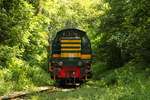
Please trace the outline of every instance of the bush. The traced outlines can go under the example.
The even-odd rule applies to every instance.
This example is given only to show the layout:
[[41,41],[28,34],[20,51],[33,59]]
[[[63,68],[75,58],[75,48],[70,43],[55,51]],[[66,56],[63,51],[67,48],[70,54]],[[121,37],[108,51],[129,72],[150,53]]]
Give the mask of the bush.
[[4,95],[5,93],[9,93],[15,91],[20,91],[30,89],[34,87],[40,86],[43,85],[47,85],[51,84],[50,75],[41,68],[40,66],[36,65],[31,66],[28,62],[25,61],[16,57],[13,57],[9,58],[9,63],[7,60],[7,63],[5,65],[7,64],[7,68],[5,67],[0,69],[0,95]]
[[8,93],[12,88],[11,84],[10,83],[10,79],[12,78],[12,74],[10,70],[8,69],[2,69],[4,70],[0,70],[0,96],[4,94],[4,93]]
[[108,67],[107,63],[103,62],[99,62],[95,64],[94,64],[92,68],[94,69],[92,69],[93,73],[93,79],[98,79],[100,74],[104,72],[108,69]]

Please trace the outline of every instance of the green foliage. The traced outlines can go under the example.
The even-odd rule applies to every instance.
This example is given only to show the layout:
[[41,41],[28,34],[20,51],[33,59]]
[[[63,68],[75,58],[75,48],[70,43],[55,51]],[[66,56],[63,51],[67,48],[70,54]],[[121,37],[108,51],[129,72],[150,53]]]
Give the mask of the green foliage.
[[8,69],[2,69],[4,70],[0,70],[0,80],[1,78],[0,83],[0,95],[3,95],[4,93],[8,93],[11,88],[12,90],[12,87],[9,81],[12,77],[12,74],[10,70]]
[[49,74],[48,74],[39,66],[32,66],[32,67],[28,64],[17,58],[13,58],[11,59],[12,61],[7,68],[0,70],[1,71],[0,78],[1,78],[0,83],[1,84],[0,95],[2,95],[7,92],[8,93],[13,91],[17,91],[24,90],[32,88],[36,86],[48,85],[51,84],[51,80],[50,79]]
[[98,79],[97,75],[98,77],[98,74],[103,73],[109,68],[107,64],[104,62],[98,62],[92,66],[92,69],[93,79]]
[[132,1],[123,0],[117,1],[119,0],[104,0],[108,5],[107,9],[105,9],[105,12],[100,17],[99,33],[97,33],[97,36],[93,41],[94,46],[92,47],[97,50],[94,53],[96,60],[101,61],[106,61],[111,67],[119,67],[127,63],[132,60],[139,61],[147,63],[149,63],[150,58],[149,55],[150,51],[149,46],[150,48],[149,41],[150,36],[149,33],[149,28],[148,28],[150,24],[149,21],[149,9],[148,11],[149,5],[148,5],[149,1],[141,0],[130,0]]
[[0,8],[1,6],[0,15],[0,39],[1,37],[0,44],[0,73],[1,71],[0,80],[0,95],[1,95],[15,91],[21,90],[25,90],[36,86],[50,84],[49,74],[45,71],[47,71],[47,53],[46,46],[48,46],[48,41],[47,43],[48,35],[48,29],[49,19],[45,16],[41,14],[35,15],[36,9],[34,7],[35,5],[30,2],[30,5],[27,1],[23,0],[5,0],[0,2]]

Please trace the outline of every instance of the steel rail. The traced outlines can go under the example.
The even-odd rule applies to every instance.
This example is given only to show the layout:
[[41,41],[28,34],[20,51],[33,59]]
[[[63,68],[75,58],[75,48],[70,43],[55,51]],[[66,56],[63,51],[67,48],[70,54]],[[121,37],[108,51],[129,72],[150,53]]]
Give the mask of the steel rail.
[[53,87],[48,86],[46,87],[39,87],[35,90],[28,90],[24,91],[16,92],[12,94],[8,94],[0,97],[0,100],[19,100],[15,98],[21,98],[26,96],[27,95],[34,93],[39,93],[47,91],[50,93],[62,92],[66,92],[71,91],[79,88],[74,87],[76,88],[72,87],[74,88],[68,88],[64,87],[66,88],[61,87],[57,87],[53,86]]

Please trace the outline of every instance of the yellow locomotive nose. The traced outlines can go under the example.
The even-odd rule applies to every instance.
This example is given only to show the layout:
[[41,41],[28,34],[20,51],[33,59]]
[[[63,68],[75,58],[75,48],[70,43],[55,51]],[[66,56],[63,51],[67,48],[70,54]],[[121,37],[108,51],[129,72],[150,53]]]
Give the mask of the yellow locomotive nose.
[[61,58],[80,58],[81,56],[81,38],[79,37],[62,37],[61,41],[60,39],[61,47]]

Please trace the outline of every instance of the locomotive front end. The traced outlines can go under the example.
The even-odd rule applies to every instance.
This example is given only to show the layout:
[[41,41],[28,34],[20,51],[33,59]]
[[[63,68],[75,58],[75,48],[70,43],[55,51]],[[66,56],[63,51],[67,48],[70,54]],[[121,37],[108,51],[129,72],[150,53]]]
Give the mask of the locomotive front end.
[[[65,30],[67,31],[63,31],[60,35],[56,36],[55,41],[54,43],[53,41],[53,45],[52,59],[50,66],[51,78],[55,80],[60,81],[79,83],[85,81],[87,81],[90,77],[91,79],[91,71],[92,73],[91,66],[91,45],[89,40],[85,34],[84,35],[82,35],[78,33],[82,31]],[[64,33],[66,34],[63,34]]]

